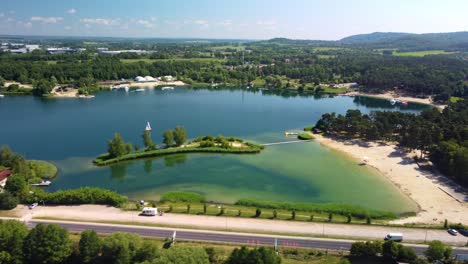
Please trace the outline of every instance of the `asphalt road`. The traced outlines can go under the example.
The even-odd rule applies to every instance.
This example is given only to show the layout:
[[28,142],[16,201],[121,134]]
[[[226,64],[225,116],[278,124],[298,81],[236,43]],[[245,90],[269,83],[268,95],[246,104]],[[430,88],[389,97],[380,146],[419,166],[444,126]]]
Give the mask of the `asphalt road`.
[[[72,232],[80,232],[88,229],[92,229],[101,234],[110,234],[116,232],[124,232],[133,233],[144,237],[163,238],[171,237],[176,230],[176,240],[213,242],[252,245],[257,245],[274,246],[276,238],[278,247],[287,247],[310,248],[334,251],[349,251],[353,241],[347,240],[314,238],[288,237],[266,235],[244,234],[225,232],[218,232],[199,230],[191,230],[151,227],[131,226],[113,225],[86,223],[77,223],[50,221],[44,220],[39,221],[31,220],[27,225],[32,228],[39,223],[52,223],[57,224],[67,229]],[[422,245],[406,244],[410,247],[413,248],[418,255],[422,255],[427,246]],[[468,254],[468,248],[454,248],[453,254]]]

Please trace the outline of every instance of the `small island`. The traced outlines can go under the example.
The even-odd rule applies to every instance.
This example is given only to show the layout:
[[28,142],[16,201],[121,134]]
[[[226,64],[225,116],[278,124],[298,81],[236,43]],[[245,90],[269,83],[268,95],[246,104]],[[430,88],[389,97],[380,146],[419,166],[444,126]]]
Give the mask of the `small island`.
[[97,157],[93,162],[96,166],[103,166],[117,163],[123,161],[145,158],[156,157],[174,154],[187,153],[201,153],[246,154],[253,154],[260,153],[264,146],[245,141],[241,139],[232,137],[227,137],[220,135],[216,137],[210,135],[198,137],[191,141],[187,142],[187,134],[185,128],[179,126],[172,130],[166,130],[163,134],[163,146],[157,146],[152,142],[151,135],[151,130],[149,123],[142,136],[145,149],[141,150],[139,146],[134,146],[130,143],[126,143],[118,133],[115,134],[113,139],[108,142],[108,152]]

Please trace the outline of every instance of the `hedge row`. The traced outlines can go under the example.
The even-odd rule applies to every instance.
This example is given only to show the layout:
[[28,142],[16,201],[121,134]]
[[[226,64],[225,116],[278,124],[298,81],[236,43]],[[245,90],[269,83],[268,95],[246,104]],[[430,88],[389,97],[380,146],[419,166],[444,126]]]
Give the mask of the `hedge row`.
[[198,203],[202,203],[206,201],[205,197],[202,195],[197,193],[189,192],[167,192],[162,195],[160,199],[160,202],[177,202]]
[[263,201],[251,199],[240,199],[234,204],[239,205],[248,206],[262,208],[277,209],[292,210],[312,212],[337,214],[346,216],[348,215],[359,218],[363,219],[369,217],[376,219],[393,219],[397,218],[396,214],[391,212],[374,210],[369,210],[358,206],[343,204],[325,203],[321,204],[313,203],[291,203],[283,202]]
[[83,188],[68,190],[62,190],[54,192],[35,191],[34,195],[30,195],[27,197],[25,202],[29,203],[38,202],[44,201],[45,204],[60,205],[94,204],[109,205],[118,207],[122,205],[128,201],[126,197],[112,191],[107,190],[94,187],[85,187]]
[[108,159],[108,154],[103,154],[97,157],[93,162],[96,166],[103,166],[115,163],[122,161],[153,157],[155,157],[173,154],[190,153],[219,153],[242,154],[252,154],[259,153],[263,148],[263,146],[250,143],[244,143],[249,147],[245,148],[226,148],[216,147],[200,148],[196,147],[176,148],[160,149],[149,151],[144,151],[132,153],[115,158]]

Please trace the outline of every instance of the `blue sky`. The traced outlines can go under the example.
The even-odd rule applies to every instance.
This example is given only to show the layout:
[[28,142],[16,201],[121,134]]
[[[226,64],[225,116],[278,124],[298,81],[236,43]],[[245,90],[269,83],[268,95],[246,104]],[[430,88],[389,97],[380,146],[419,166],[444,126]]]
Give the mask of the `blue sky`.
[[38,0],[0,0],[0,34],[37,35],[83,36],[153,37],[227,38],[256,39],[265,39],[275,37],[285,37],[299,39],[316,39],[333,40],[351,35],[378,31],[385,32],[407,32],[418,33],[468,31],[468,0],[282,0],[240,0],[234,1],[220,0]]

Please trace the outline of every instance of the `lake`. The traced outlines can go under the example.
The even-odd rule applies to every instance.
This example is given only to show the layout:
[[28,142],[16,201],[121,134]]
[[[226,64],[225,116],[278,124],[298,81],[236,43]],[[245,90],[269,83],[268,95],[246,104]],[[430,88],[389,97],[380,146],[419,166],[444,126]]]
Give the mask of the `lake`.
[[0,145],[6,144],[29,159],[50,160],[59,167],[59,175],[48,190],[95,186],[110,189],[126,195],[132,199],[156,199],[163,193],[169,191],[191,191],[203,194],[211,201],[231,203],[241,198],[297,202],[329,202],[353,204],[373,209],[389,210],[399,213],[417,210],[416,204],[403,194],[384,177],[366,166],[359,166],[357,161],[313,142],[269,146],[259,155],[185,154],[128,162],[106,167],[96,167],[91,162],[94,157],[106,151],[108,141],[116,131],[121,134],[125,140],[143,146],[141,136],[147,121],[151,122],[153,142],[161,143],[163,131],[179,125],[186,127],[190,139],[206,134],[232,136],[261,143],[268,143],[288,140],[284,135],[284,131],[299,130],[305,126],[312,125],[326,112],[345,113],[347,109],[358,109],[365,113],[375,110],[395,110],[418,113],[427,106],[410,103],[407,107],[393,106],[386,100],[361,97],[336,97],[332,98],[295,96],[290,94],[275,95],[265,91],[254,91],[235,89],[196,89],[178,87],[173,90],[147,89],[143,92],[106,91],[98,93],[94,99],[47,99],[25,96],[9,96],[0,100]]

